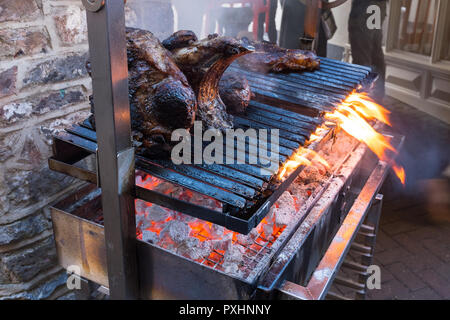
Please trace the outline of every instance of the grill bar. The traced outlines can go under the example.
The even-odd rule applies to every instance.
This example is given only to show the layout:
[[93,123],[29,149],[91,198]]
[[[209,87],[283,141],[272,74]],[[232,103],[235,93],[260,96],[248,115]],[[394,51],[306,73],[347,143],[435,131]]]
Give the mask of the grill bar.
[[190,177],[194,177],[200,181],[204,181],[212,185],[232,192],[240,196],[250,199],[255,198],[257,191],[254,189],[239,183],[232,181],[209,172],[190,165],[174,165],[171,161],[165,160],[160,160],[158,161],[154,161],[154,163],[162,167],[170,169],[176,172]]
[[[249,128],[262,129],[271,129],[274,128],[267,124],[263,124],[258,122],[253,121],[238,117],[235,117],[234,122],[237,125],[241,127]],[[302,135],[294,134],[284,130],[280,129],[279,131],[280,137],[284,138],[285,139],[294,141],[302,145],[304,144],[307,138],[306,137],[310,135],[307,131],[304,131]]]
[[170,170],[166,168],[158,166],[142,158],[138,158],[137,164],[139,168],[156,177],[184,187],[200,193],[235,207],[244,208],[246,204],[246,199],[206,183]]
[[241,183],[249,186],[257,190],[261,190],[265,184],[264,180],[260,179],[248,174],[235,170],[230,170],[226,167],[217,165],[197,165],[195,166],[210,172],[213,172],[219,175],[227,178],[233,180],[237,181]]
[[[275,104],[276,106],[283,105],[288,105],[292,107],[301,107],[309,109],[309,113],[312,115],[316,115],[317,113],[329,111],[333,110],[333,105],[329,104],[319,104],[303,99],[292,97],[283,93],[267,91],[251,85],[252,92],[255,96],[256,100],[270,104]],[[304,112],[308,112],[308,110],[304,110]]]
[[323,119],[309,117],[298,113],[283,109],[264,104],[256,101],[251,101],[250,104],[250,108],[252,107],[264,110],[270,113],[276,114],[278,115],[282,115],[286,117],[286,121],[290,122],[290,118],[311,123],[318,125],[322,124],[323,123]]
[[335,103],[341,101],[340,97],[335,97],[325,93],[318,92],[313,91],[308,88],[299,88],[298,84],[293,83],[282,79],[275,79],[275,81],[267,82],[267,79],[263,76],[258,76],[258,74],[252,74],[246,73],[249,77],[248,81],[252,86],[257,87],[270,91],[278,92],[280,89],[288,95],[292,95],[293,97],[297,97],[301,96],[306,97],[312,99],[316,102],[320,101],[326,103],[330,104]]

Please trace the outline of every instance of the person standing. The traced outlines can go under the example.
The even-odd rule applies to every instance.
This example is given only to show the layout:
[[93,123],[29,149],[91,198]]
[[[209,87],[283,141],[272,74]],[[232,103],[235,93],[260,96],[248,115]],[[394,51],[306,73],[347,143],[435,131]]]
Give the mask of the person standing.
[[[305,2],[301,0],[282,0],[283,12],[280,34],[280,46],[289,49],[298,49],[300,46],[300,40],[304,35],[304,25],[306,10]],[[317,53],[319,56],[326,57],[327,53],[327,38],[322,23],[320,23],[319,32],[319,38],[317,46]]]
[[[374,86],[372,94],[373,98],[380,101],[385,97],[385,85],[386,67],[383,49],[382,48],[383,36],[382,25],[387,13],[387,0],[352,0],[352,5],[348,23],[349,39],[352,53],[353,63],[372,67],[374,72],[378,73],[379,77]],[[380,22],[375,20],[380,18]]]
[[[272,43],[277,43],[278,37],[278,32],[276,28],[276,22],[275,20],[278,7],[278,0],[264,0],[266,1],[270,1],[269,23],[269,28],[268,26],[269,31],[268,33],[269,41]],[[259,18],[258,39],[259,41],[263,40],[264,33],[265,29],[264,27],[265,19],[265,14],[260,14]]]

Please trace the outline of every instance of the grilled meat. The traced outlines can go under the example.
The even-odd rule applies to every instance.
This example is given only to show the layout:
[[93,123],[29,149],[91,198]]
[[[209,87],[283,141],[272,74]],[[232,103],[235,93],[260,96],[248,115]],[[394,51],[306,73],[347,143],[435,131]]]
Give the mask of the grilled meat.
[[195,33],[191,31],[187,30],[181,30],[176,32],[168,38],[162,42],[163,45],[166,49],[171,51],[179,48],[183,48],[189,46],[198,41],[198,39]]
[[318,69],[320,65],[320,60],[313,52],[294,49],[285,49],[273,44],[265,42],[252,42],[247,39],[243,39],[244,42],[255,47],[255,53],[243,57],[237,60],[239,65],[247,69],[258,72],[274,72],[278,73],[285,72],[312,71]]
[[160,156],[169,152],[172,146],[171,141],[172,131],[181,128],[190,129],[195,119],[196,105],[195,95],[186,78],[171,58],[170,53],[164,48],[160,42],[151,32],[139,29],[127,28],[126,32],[127,40],[127,50],[129,74],[129,94],[133,135],[138,152],[149,157]]
[[168,45],[169,50],[174,43],[176,48],[171,50],[173,59],[186,76],[197,95],[198,106],[197,113],[197,117],[202,120],[207,128],[213,128],[223,130],[233,127],[232,116],[226,112],[226,108],[219,94],[219,81],[225,71],[234,60],[241,56],[249,53],[253,51],[252,47],[238,40],[228,37],[219,37],[217,34],[208,36],[206,39],[194,42],[184,46],[179,45],[182,43],[186,44],[185,33],[177,33],[163,42]]
[[223,75],[220,81],[219,88],[220,96],[225,104],[228,113],[234,115],[244,113],[250,102],[252,96],[250,86],[248,80],[242,75],[238,73],[234,72],[228,72]]

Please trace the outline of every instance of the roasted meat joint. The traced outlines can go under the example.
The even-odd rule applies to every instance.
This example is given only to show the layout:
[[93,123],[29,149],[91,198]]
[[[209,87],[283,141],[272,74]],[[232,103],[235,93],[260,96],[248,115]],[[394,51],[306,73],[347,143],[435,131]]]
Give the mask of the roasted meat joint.
[[[243,304],[229,303],[215,307],[184,302],[168,311],[179,316],[258,315],[278,317],[274,300],[346,300],[415,298],[433,294],[447,299],[448,235],[448,127],[438,121],[446,118],[447,74],[431,63],[446,55],[447,46],[432,43],[448,35],[439,27],[447,9],[446,2],[435,0],[427,7],[415,0],[389,4],[389,25],[397,24],[389,33],[381,20],[379,29],[364,21],[356,33],[362,3],[386,9],[386,1],[254,0],[239,1],[173,0],[26,0],[20,1],[0,0],[0,291],[0,300],[21,299],[130,300],[248,300]],[[417,71],[399,56],[400,50],[413,50]],[[432,105],[423,115],[409,104]],[[408,96],[414,88],[429,81],[414,98]],[[428,62],[418,63],[422,54]],[[387,33],[386,48],[381,40]]]

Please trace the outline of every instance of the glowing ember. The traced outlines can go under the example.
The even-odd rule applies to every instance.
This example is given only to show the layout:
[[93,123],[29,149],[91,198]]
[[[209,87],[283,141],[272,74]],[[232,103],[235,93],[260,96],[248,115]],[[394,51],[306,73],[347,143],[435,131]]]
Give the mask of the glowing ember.
[[[242,235],[215,224],[191,217],[187,215],[140,200],[136,200],[136,216],[137,238],[173,252],[198,262],[238,276],[246,276],[252,270],[247,266],[258,262],[258,256],[265,255],[293,217],[292,213],[287,213],[276,204],[273,209],[249,235]],[[204,206],[221,212],[222,206],[220,202],[210,198],[151,176],[137,176],[136,185],[157,191],[186,201]],[[280,197],[279,202],[291,200],[285,207],[289,208],[296,208],[294,200],[290,194]]]
[[403,185],[406,177],[404,169],[400,166],[394,163],[389,153],[395,154],[397,152],[390,142],[388,138],[377,132],[367,121],[376,119],[386,124],[391,125],[388,117],[389,111],[377,104],[365,94],[353,92],[346,99],[333,113],[326,114],[326,118],[334,121],[346,132],[357,140],[366,144],[377,156],[381,160],[392,164],[393,170]]

